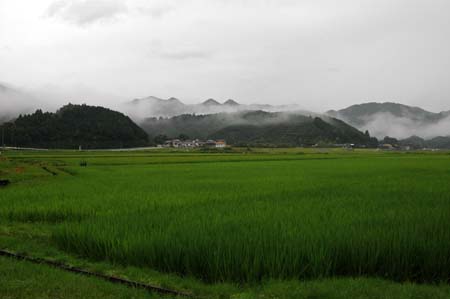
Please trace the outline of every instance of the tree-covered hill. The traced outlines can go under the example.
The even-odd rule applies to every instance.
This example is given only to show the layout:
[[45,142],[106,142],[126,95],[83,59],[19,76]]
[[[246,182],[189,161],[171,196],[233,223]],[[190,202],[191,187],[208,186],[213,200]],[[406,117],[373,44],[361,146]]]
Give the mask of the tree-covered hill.
[[261,111],[248,111],[235,113],[224,113],[205,115],[183,115],[170,118],[149,118],[141,125],[151,137],[162,135],[172,138],[182,135],[192,138],[207,139],[225,139],[229,144],[240,145],[269,146],[306,146],[321,143],[327,144],[346,143],[352,143],[369,146],[376,146],[376,140],[339,120],[325,116],[320,117],[312,117],[296,113],[278,112],[274,113]]
[[0,127],[3,131],[4,140],[4,144],[11,146],[46,148],[52,148],[71,149],[81,146],[85,149],[106,148],[116,148],[144,146],[148,144],[148,135],[128,117],[121,113],[104,108],[85,105],[75,105],[69,104],[59,109],[56,113],[44,112],[38,110],[32,114],[19,116],[16,120],[4,124]]
[[325,121],[318,117],[306,121],[298,122],[287,122],[275,124],[261,125],[240,125],[230,126],[218,131],[209,137],[216,139],[217,138],[225,139],[231,144],[247,146],[309,146],[317,144],[323,144],[325,145],[351,143],[367,146],[377,146],[377,140],[372,138],[368,135],[358,131],[350,126],[341,124],[338,126]]
[[419,107],[415,107],[391,102],[379,103],[372,102],[352,106],[337,111],[331,110],[327,112],[328,115],[342,120],[360,130],[369,130],[375,136],[381,140],[385,136],[389,136],[400,139],[412,136],[417,136],[428,139],[440,136],[446,136],[450,135],[450,115],[449,111],[444,111],[437,113],[427,111]]
[[411,136],[411,137],[395,142],[402,146],[408,146],[412,148],[413,149],[421,149],[425,148],[436,149],[450,149],[450,136],[440,136],[430,139],[426,140],[422,138],[416,136]]
[[427,111],[421,108],[395,103],[388,102],[382,103],[371,102],[362,104],[354,105],[338,111],[331,110],[326,113],[333,117],[341,118],[356,126],[361,126],[365,124],[371,116],[383,113],[388,113],[395,117],[402,118],[406,118],[419,123],[430,123],[441,120],[442,118],[446,117],[446,112],[435,113]]

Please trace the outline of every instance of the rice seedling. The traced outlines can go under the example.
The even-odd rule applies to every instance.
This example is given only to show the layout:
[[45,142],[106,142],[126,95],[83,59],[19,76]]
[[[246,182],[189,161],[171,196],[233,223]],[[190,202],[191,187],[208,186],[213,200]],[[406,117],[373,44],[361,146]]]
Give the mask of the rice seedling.
[[447,155],[345,154],[330,153],[325,159],[317,159],[317,154],[285,155],[260,154],[248,158],[243,155],[162,155],[110,158],[101,157],[87,158],[90,167],[76,168],[80,158],[63,158],[76,175],[56,178],[20,188],[5,189],[2,194],[0,213],[16,221],[54,221],[60,223],[55,227],[52,238],[60,248],[89,258],[147,267],[162,271],[197,277],[206,281],[257,282],[266,279],[310,279],[338,276],[375,276],[397,280],[432,281],[447,281],[450,277],[450,161]]

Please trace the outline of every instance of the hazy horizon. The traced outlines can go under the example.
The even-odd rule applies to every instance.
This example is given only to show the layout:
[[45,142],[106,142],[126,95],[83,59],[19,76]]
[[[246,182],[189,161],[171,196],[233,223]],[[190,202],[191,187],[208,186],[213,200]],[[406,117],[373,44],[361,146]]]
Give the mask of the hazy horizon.
[[450,2],[442,0],[433,1],[417,0],[380,1],[358,0],[335,1],[251,0],[228,1],[218,0],[161,1],[127,0],[40,0],[34,1],[14,0],[0,0],[0,81],[24,90],[56,107],[68,102],[93,104],[114,107],[122,102],[153,95],[162,98],[176,97],[187,103],[197,103],[212,98],[222,102],[230,98],[244,104],[295,104],[304,109],[321,112],[364,102],[395,102],[417,106],[436,112],[449,109],[450,87],[447,82],[450,74],[450,17]]

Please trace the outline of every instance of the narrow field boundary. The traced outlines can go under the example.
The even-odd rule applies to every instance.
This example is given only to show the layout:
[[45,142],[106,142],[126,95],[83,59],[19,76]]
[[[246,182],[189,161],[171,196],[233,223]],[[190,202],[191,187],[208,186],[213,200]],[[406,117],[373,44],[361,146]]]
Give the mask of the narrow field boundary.
[[128,166],[137,166],[160,165],[197,164],[228,163],[265,162],[281,162],[300,161],[323,160],[335,160],[341,158],[333,157],[312,157],[310,158],[298,158],[266,159],[260,159],[236,160],[211,160],[175,161],[157,161],[151,162],[131,163],[127,162],[111,163],[108,164],[99,162],[88,162],[88,166],[103,167]]
[[43,166],[40,168],[53,176],[56,176],[57,174],[57,173],[51,170],[47,167],[45,166]]
[[82,275],[96,277],[113,283],[120,284],[135,288],[144,289],[150,292],[155,292],[160,294],[177,296],[190,298],[194,298],[194,295],[174,290],[160,287],[143,283],[130,280],[108,275],[92,272],[91,271],[72,266],[57,262],[46,259],[26,256],[8,251],[4,250],[0,250],[0,256],[3,256],[20,260],[31,262],[37,264],[42,264],[57,268],[63,270],[75,273]]

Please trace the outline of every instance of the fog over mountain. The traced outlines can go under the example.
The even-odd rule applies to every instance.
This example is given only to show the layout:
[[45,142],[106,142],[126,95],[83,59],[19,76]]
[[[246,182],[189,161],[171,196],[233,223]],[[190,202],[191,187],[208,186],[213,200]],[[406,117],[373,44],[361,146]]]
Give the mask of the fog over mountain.
[[24,91],[22,91],[5,83],[0,82],[0,123],[11,120],[11,119],[15,118],[20,114],[30,113],[39,108],[44,108],[41,102],[32,95]]
[[[450,136],[450,111],[444,111],[436,113],[420,108],[397,103],[387,102],[381,103],[372,102],[349,106],[340,110],[329,110],[325,114],[344,121],[362,131],[368,130],[372,136],[382,139],[386,136],[403,139],[413,136],[418,136],[425,139],[429,139],[441,136]],[[252,104],[241,104],[231,99],[227,100],[222,103],[211,98],[196,104],[187,104],[176,98],[163,99],[153,96],[125,101],[116,105],[117,99],[113,97],[114,101],[106,107],[118,110],[126,114],[138,123],[148,125],[146,119],[157,117],[168,118],[185,114],[191,114],[204,115],[222,113],[232,113],[250,111],[281,112],[289,112],[295,114],[323,117],[321,113],[302,110],[296,105],[271,105],[258,103]],[[93,101],[85,101],[81,100],[86,91],[80,88],[74,102],[60,90],[50,88],[49,90],[36,92],[23,90],[6,83],[0,83],[0,123],[16,118],[20,114],[30,113],[38,109],[46,111],[55,111],[54,107],[49,103],[55,103],[54,99],[60,98],[73,103],[88,103]],[[98,94],[96,98],[108,98],[108,95]],[[229,125],[240,124],[239,122],[233,122],[229,117]]]
[[320,143],[329,144],[355,143],[359,145],[374,146],[378,144],[377,140],[339,120],[322,115],[304,115],[297,112],[268,112],[260,111],[249,111],[196,115],[186,114],[169,118],[148,118],[141,125],[151,138],[161,139],[161,137],[168,138],[176,138],[182,135],[186,138],[213,139],[225,139],[231,145],[280,146],[309,146]]
[[184,114],[212,114],[225,112],[230,113],[244,111],[254,111],[259,110],[269,112],[291,111],[300,109],[295,105],[276,105],[278,106],[259,104],[251,104],[249,105],[241,104],[231,99],[226,100],[225,102],[221,103],[211,98],[197,104],[185,104],[178,99],[173,97],[166,100],[152,96],[140,99],[135,99],[122,105],[120,108],[138,122],[150,117],[171,117]]
[[450,136],[450,111],[445,111],[437,113],[430,112],[418,107],[413,107],[395,103],[385,102],[387,103],[367,103],[358,105],[354,105],[338,111],[331,110],[326,113],[329,115],[338,118],[361,130],[368,130],[374,136],[381,139],[387,136],[403,139],[412,136],[419,136],[423,138],[428,139],[440,136]]
[[[344,121],[362,131],[368,130],[372,136],[382,139],[387,136],[403,139],[414,135],[427,139],[442,136],[450,136],[450,110],[437,113],[430,112],[421,108],[391,102],[379,103],[372,102],[352,106],[338,111],[330,110],[326,114]],[[184,104],[179,99],[171,98],[166,100],[152,96],[127,102],[122,109],[138,122],[144,122],[147,117],[171,117],[184,114],[211,114],[227,112],[254,111],[279,112],[288,111],[292,113],[304,115],[312,115],[322,117],[320,113],[301,110],[297,105],[281,105],[277,106],[260,104],[242,105],[233,100],[228,100],[222,104],[213,99],[209,99],[199,104]]]

